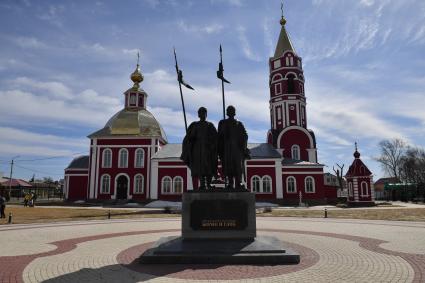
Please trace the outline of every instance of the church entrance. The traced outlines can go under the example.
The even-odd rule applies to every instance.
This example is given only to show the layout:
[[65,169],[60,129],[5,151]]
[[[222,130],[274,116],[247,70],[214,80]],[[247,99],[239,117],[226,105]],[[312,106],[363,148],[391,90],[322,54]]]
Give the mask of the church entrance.
[[128,178],[126,176],[122,175],[117,179],[117,190],[116,199],[127,199],[128,182]]

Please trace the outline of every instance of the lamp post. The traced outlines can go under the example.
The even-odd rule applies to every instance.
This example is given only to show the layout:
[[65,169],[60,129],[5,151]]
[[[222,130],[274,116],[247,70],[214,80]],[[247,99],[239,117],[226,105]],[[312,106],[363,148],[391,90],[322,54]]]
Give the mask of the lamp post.
[[20,157],[19,155],[17,156],[16,156],[11,159],[11,163],[9,180],[9,187],[8,194],[10,200],[11,194],[11,188],[12,180],[13,170],[14,160]]

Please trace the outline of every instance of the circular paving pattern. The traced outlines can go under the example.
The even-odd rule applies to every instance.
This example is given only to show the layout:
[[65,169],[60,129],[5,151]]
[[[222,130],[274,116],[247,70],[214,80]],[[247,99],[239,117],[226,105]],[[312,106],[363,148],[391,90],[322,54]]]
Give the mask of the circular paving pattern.
[[319,256],[314,250],[292,243],[288,243],[284,242],[288,248],[290,248],[300,254],[301,260],[299,264],[289,265],[237,265],[187,264],[178,264],[174,265],[166,264],[142,264],[137,261],[142,253],[152,246],[153,243],[144,244],[129,248],[118,254],[117,259],[119,263],[128,268],[137,272],[158,276],[166,276],[172,278],[188,279],[207,280],[220,280],[249,279],[275,276],[287,273],[294,272],[313,266],[319,260]]
[[[165,282],[240,280],[246,282],[250,280],[300,282],[310,281],[319,282],[425,282],[425,276],[425,223],[376,222],[366,221],[302,219],[298,220],[281,218],[257,218],[258,234],[276,236],[289,247],[301,254],[301,263],[296,265],[209,265],[205,264],[143,265],[138,262],[138,257],[158,239],[163,236],[179,235],[180,221],[173,219],[154,219],[107,221],[34,225],[0,226],[0,241],[9,245],[0,253],[0,282],[140,282],[144,281]],[[25,241],[29,240],[33,244],[25,255]]]

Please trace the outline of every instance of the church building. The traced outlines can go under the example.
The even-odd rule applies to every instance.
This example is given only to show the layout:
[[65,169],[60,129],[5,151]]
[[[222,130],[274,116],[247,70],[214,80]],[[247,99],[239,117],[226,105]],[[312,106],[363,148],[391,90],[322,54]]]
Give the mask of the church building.
[[[179,201],[183,192],[193,189],[190,170],[180,159],[182,144],[169,144],[159,121],[146,109],[148,95],[140,86],[144,78],[137,63],[136,70],[130,75],[134,85],[124,93],[124,108],[113,116],[103,128],[89,135],[90,143],[90,155],[75,158],[65,170],[65,194],[67,199],[97,201],[124,200],[145,201],[158,199]],[[270,120],[270,130],[264,129],[266,143],[248,143],[252,158],[245,163],[246,188],[256,194],[257,200],[265,200],[288,204],[298,204],[300,199],[309,204],[325,203],[336,200],[336,190],[324,185],[323,164],[318,163],[315,133],[307,127],[307,114],[302,59],[296,52],[285,28],[286,21],[282,16],[281,29],[274,56],[269,58]]]

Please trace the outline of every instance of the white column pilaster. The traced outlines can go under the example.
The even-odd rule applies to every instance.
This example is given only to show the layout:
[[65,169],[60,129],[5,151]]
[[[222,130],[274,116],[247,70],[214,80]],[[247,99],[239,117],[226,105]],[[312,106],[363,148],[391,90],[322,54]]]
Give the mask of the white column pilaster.
[[150,199],[158,199],[158,161],[156,160],[151,160],[151,171],[150,190]]
[[280,159],[275,161],[275,176],[276,198],[279,199],[283,199],[283,193],[282,174],[282,164]]
[[93,144],[92,144],[90,149],[91,151],[90,170],[89,190],[88,198],[91,199],[95,198],[94,197],[96,170],[96,156],[97,148],[96,150],[97,140],[95,139],[93,139]]

